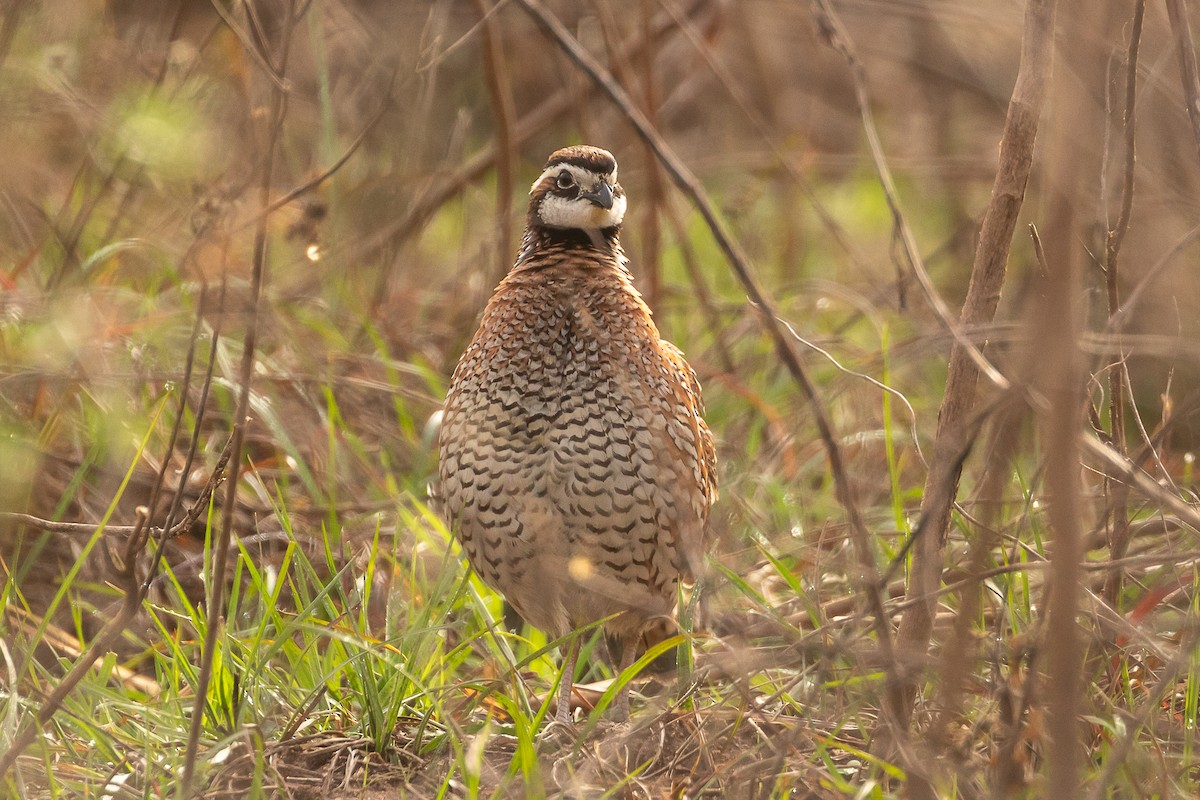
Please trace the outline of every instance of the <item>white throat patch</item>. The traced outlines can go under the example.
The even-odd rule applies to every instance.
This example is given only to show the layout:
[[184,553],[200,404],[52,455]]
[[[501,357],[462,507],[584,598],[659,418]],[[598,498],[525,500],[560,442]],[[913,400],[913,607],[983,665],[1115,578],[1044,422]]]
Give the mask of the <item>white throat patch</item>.
[[[626,200],[623,195],[614,197],[612,209],[605,209],[584,198],[570,199],[548,194],[538,206],[538,215],[543,225],[555,228],[592,230],[596,231],[620,225],[626,209]],[[546,179],[567,170],[579,185],[589,189],[595,180],[595,173],[569,164],[559,164],[546,169],[531,186],[531,193]],[[616,184],[616,170],[607,179],[612,183]]]
[[553,195],[547,195],[539,206],[538,212],[542,223],[548,227],[597,230],[621,225],[626,208],[626,201],[623,196],[615,197],[612,209],[605,209],[584,198],[569,199]]

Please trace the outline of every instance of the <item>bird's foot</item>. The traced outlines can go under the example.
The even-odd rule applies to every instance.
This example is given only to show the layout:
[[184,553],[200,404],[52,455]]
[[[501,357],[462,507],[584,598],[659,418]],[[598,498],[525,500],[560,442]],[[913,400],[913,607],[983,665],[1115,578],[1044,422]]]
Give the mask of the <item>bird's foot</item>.
[[552,719],[547,720],[537,735],[540,750],[562,749],[574,745],[579,738],[579,731],[574,722],[568,717],[557,715]]

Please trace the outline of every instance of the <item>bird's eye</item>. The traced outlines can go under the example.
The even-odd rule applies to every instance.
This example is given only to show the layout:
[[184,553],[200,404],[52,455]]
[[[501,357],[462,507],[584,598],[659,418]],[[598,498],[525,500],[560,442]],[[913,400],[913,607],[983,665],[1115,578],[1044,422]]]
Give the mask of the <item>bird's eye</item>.
[[575,181],[570,173],[566,171],[561,171],[558,176],[556,182],[557,187],[561,189],[568,189],[575,185]]

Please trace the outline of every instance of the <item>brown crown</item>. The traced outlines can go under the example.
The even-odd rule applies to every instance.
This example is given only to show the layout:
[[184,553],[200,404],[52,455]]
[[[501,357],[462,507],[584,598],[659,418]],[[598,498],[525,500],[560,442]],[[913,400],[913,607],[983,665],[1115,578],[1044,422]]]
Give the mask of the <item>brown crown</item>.
[[566,164],[583,168],[599,174],[605,174],[613,172],[616,168],[616,161],[612,154],[600,148],[586,145],[576,145],[560,149],[551,154],[543,170],[559,164]]

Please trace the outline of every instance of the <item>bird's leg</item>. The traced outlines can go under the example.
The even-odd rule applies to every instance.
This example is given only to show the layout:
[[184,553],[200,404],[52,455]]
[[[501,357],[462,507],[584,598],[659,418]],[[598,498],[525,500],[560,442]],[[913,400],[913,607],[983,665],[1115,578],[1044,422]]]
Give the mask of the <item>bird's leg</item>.
[[[640,637],[640,633],[623,636],[621,642],[621,650],[617,673],[618,679],[633,664],[637,643]],[[628,720],[630,715],[629,696],[630,686],[627,682],[620,690],[616,697],[610,713],[614,722],[624,722]]]
[[573,720],[571,705],[574,678],[579,650],[579,639],[578,635],[573,635],[567,645],[563,660],[563,673],[560,681],[558,703],[556,714],[556,722],[570,724]]

